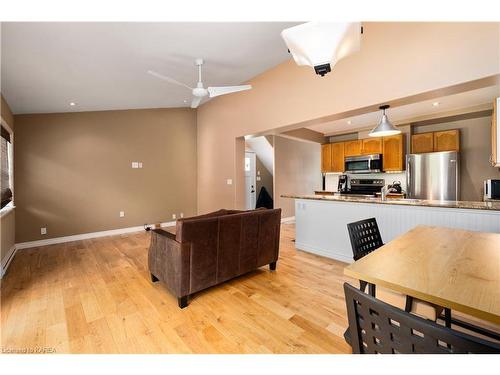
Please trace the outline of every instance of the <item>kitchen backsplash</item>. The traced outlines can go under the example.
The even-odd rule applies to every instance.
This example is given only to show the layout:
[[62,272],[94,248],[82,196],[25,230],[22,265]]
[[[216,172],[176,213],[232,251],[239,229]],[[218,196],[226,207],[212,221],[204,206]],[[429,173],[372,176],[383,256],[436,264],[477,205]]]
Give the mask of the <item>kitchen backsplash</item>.
[[[400,173],[388,173],[366,174],[346,174],[349,176],[349,180],[353,178],[370,178],[379,179],[383,178],[386,185],[392,184],[395,180],[401,182],[401,184],[403,191],[406,191],[406,172]],[[327,174],[325,182],[325,191],[337,191],[339,174]]]

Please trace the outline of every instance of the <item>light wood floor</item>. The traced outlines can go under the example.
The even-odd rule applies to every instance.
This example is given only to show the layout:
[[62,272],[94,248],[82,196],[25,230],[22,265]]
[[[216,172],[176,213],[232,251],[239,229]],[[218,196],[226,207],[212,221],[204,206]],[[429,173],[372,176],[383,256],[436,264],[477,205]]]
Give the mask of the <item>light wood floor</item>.
[[343,263],[294,250],[294,225],[282,225],[281,251],[276,273],[266,267],[221,285],[196,294],[185,309],[179,309],[175,298],[171,296],[161,283],[151,284],[147,267],[147,252],[150,236],[146,232],[74,242],[18,251],[1,283],[1,345],[4,350],[41,347],[55,348],[57,353],[350,353],[350,348],[341,337],[347,325],[342,285],[347,279],[343,274]]

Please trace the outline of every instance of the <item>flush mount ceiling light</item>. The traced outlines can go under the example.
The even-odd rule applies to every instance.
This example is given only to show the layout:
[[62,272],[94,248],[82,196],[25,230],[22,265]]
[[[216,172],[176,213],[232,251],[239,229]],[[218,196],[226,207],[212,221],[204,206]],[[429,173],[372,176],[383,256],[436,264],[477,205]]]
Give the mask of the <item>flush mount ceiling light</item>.
[[76,102],[70,102],[69,105],[72,106],[76,106]]
[[401,131],[394,127],[394,126],[389,120],[386,114],[386,110],[391,106],[388,105],[383,105],[378,108],[384,111],[381,119],[379,123],[369,134],[369,136],[374,137],[386,136],[395,135],[401,133]]
[[338,61],[347,56],[360,50],[362,28],[360,22],[346,22],[342,23],[318,22],[310,22],[283,30],[281,35],[285,42],[297,65],[301,66],[305,65],[314,67],[316,74],[323,76],[329,72]]

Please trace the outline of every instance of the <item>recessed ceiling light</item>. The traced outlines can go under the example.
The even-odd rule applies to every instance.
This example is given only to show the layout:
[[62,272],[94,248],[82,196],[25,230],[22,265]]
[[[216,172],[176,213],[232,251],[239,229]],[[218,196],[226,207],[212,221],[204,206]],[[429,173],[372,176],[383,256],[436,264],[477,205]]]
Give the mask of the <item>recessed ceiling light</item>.
[[435,108],[436,107],[440,105],[440,103],[436,101],[437,102],[433,102],[432,104]]
[[70,102],[69,105],[72,106],[76,106],[76,102]]
[[184,104],[185,103],[189,102],[187,100],[183,100]]
[[347,123],[348,124],[350,125],[352,122],[351,120],[348,120]]

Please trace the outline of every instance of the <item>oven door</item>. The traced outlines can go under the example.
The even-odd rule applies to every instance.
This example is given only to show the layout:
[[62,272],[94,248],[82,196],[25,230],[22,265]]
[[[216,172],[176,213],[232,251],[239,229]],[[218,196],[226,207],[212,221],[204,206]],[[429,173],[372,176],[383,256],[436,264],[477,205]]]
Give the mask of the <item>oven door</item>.
[[367,155],[348,157],[345,158],[345,171],[351,173],[374,173],[381,172],[382,168],[382,158],[380,154],[375,154],[373,155]]

